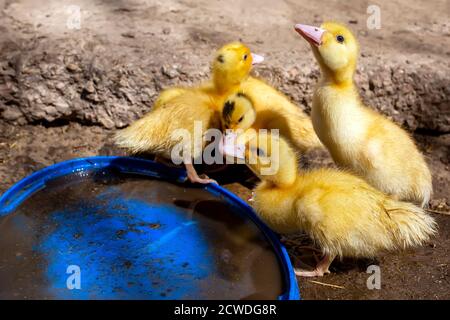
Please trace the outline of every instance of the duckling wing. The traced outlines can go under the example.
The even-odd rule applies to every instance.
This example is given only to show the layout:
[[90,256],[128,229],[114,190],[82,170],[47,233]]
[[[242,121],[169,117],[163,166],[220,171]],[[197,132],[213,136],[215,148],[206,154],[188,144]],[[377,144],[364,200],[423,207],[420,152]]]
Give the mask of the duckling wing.
[[253,102],[257,116],[255,126],[259,128],[270,129],[279,129],[281,134],[292,143],[295,147],[301,151],[317,148],[323,148],[322,144],[315,133],[310,117],[298,106],[292,103],[288,97],[263,81],[255,78],[251,77],[243,83],[240,90],[251,98]]
[[304,175],[303,183],[297,203],[297,209],[299,220],[304,228],[326,253],[356,257],[375,257],[380,251],[401,249],[422,244],[430,238],[435,232],[435,221],[420,208],[412,204],[394,200],[366,183],[363,179],[344,172],[330,169],[320,169]]
[[153,106],[153,110],[154,110],[168,103],[173,99],[178,96],[192,89],[188,88],[174,87],[176,88],[171,88],[163,90],[155,102]]
[[360,146],[357,158],[357,162],[352,165],[370,184],[388,194],[395,194],[400,199],[419,203],[423,206],[428,203],[432,189],[432,181],[431,174],[424,158],[407,132],[393,122],[387,119],[383,116],[375,113],[371,110],[367,109],[365,111],[370,114],[372,120],[367,129],[366,136]]
[[[211,100],[209,96],[198,92],[189,90],[178,94],[157,109],[152,110],[143,117],[126,128],[118,132],[115,136],[115,143],[121,147],[128,149],[131,153],[148,152],[161,155],[170,159],[172,148],[176,145],[183,141],[191,147],[193,158],[198,156],[205,144],[203,134],[210,128],[220,128],[220,120],[219,115],[213,108]],[[194,143],[199,139],[196,135],[201,134],[200,140],[201,148],[194,148]],[[186,140],[186,136],[190,138]]]

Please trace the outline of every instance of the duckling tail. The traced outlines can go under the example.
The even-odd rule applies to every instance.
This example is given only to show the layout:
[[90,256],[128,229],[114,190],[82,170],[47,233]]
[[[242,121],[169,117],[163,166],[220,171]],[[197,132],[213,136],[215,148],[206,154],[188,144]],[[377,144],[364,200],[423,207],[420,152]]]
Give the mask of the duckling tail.
[[403,249],[420,245],[431,239],[429,238],[437,233],[437,225],[434,219],[421,208],[414,205],[414,204],[388,199],[385,204],[385,209],[390,221],[390,229],[392,233],[394,242],[397,247]]
[[[142,152],[152,152],[157,153],[167,147],[162,144],[160,137],[164,135],[165,127],[156,115],[155,117],[151,112],[126,128],[116,132],[113,139],[116,145],[129,151],[134,154]],[[164,109],[157,109],[156,112]]]

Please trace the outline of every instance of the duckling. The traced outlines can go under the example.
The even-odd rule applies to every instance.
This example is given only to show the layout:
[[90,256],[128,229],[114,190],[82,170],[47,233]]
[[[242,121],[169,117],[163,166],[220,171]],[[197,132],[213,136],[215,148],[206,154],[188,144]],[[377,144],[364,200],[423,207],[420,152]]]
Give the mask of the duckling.
[[266,224],[278,233],[287,234],[302,231],[306,232],[320,248],[324,255],[314,271],[296,270],[297,275],[306,277],[321,276],[328,273],[331,262],[337,257],[373,258],[382,251],[403,249],[423,244],[436,232],[436,223],[423,209],[413,204],[396,200],[373,187],[361,178],[346,172],[329,168],[318,169],[307,172],[299,172],[297,165],[297,155],[288,143],[280,136],[270,133],[254,133],[244,146],[232,148],[226,145],[222,146],[222,150],[226,155],[245,159],[247,166],[263,181],[255,188],[253,205],[257,213]]
[[221,119],[222,129],[237,133],[238,132],[243,132],[251,128],[254,124],[256,120],[257,116],[254,106],[253,101],[245,94],[241,92],[238,92],[229,96],[223,106],[221,114]]
[[235,43],[232,43],[223,47],[217,52],[212,64],[212,80],[200,86],[201,90],[211,95],[216,99],[220,106],[223,104],[224,99],[232,93],[237,91],[241,86],[249,77],[251,67],[264,61],[264,57],[250,52],[250,50],[239,42]]
[[[198,176],[191,160],[201,157],[205,144],[206,139],[202,139],[201,146],[194,139],[195,122],[201,123],[202,134],[212,128],[220,129],[220,118],[219,111],[223,97],[239,86],[241,81],[247,78],[252,65],[262,60],[261,56],[253,55],[247,47],[240,43],[232,43],[220,48],[213,62],[213,80],[214,86],[206,86],[194,88],[174,88],[163,91],[156,103],[156,108],[154,108],[142,118],[115,134],[116,145],[130,150],[132,153],[149,152],[166,159],[172,159],[172,151],[174,147],[184,144],[184,150],[190,150],[182,155],[189,181],[204,184],[216,182],[206,176],[202,177]],[[182,129],[186,130],[190,134],[191,140],[183,139],[175,133]]]
[[357,63],[358,49],[358,43],[351,31],[343,25],[331,22],[325,22],[320,28],[299,24],[295,26],[296,31],[310,43],[314,55],[320,66],[322,73],[321,79],[314,93],[312,108],[312,120],[314,128],[319,138],[328,149],[336,163],[343,168],[349,169],[365,178],[370,184],[380,190],[401,200],[414,202],[426,208],[432,194],[432,180],[430,171],[422,155],[407,132],[393,122],[363,104],[353,79]]
[[250,76],[247,80],[242,82],[239,91],[243,93],[250,98],[252,102],[257,115],[252,128],[256,129],[270,129],[274,128],[279,129],[281,134],[289,140],[296,148],[300,152],[306,152],[315,149],[325,148],[315,133],[310,117],[302,111],[300,107],[291,102],[289,98],[262,80]]
[[[263,128],[267,129],[276,128],[296,146],[302,152],[318,148],[324,148],[313,128],[310,117],[294,104],[283,94],[261,80],[247,75],[250,71],[245,68],[239,69],[233,67],[251,58],[251,65],[259,64],[264,61],[264,57],[250,52],[248,49],[244,49],[240,43],[232,43],[221,48],[216,54],[212,64],[212,80],[197,88],[214,98],[218,106],[223,104],[227,97],[239,91],[251,99],[257,116],[251,126],[255,129]],[[164,90],[154,107],[158,108],[163,105],[173,97],[189,89],[185,88],[172,88]],[[224,128],[233,130],[240,129],[246,129],[247,120],[237,125]],[[239,114],[239,110],[235,112],[240,118],[243,114]],[[236,56],[236,51],[241,53]],[[239,61],[240,56],[244,57]]]
[[240,86],[242,82],[246,80],[249,74],[251,67],[264,61],[264,57],[260,55],[253,53],[243,44],[239,42],[234,42],[225,45],[216,52],[211,64],[212,74],[211,80],[198,86],[190,88],[188,87],[177,87],[164,90],[160,95],[152,108],[158,108],[169,102],[173,98],[189,90],[199,90],[209,95],[216,101],[217,105],[222,105],[224,98],[232,92],[237,90]]
[[[208,129],[215,128],[220,128],[220,121],[218,112],[215,109],[215,105],[208,95],[192,90],[188,90],[182,94],[172,97],[169,104],[151,111],[128,127],[117,132],[115,136],[115,143],[120,147],[128,149],[132,153],[149,152],[161,158],[174,160],[184,163],[189,181],[193,183],[197,183],[208,184],[217,182],[205,176],[201,177],[197,174],[191,160],[201,158],[206,144],[206,139],[202,136],[200,141],[194,139],[196,130],[200,132],[204,135]],[[174,147],[184,148],[178,154],[173,153]],[[182,129],[187,134],[184,138]],[[192,110],[195,105],[195,112]]]
[[[229,132],[242,133],[248,130],[271,129],[278,129],[281,135],[284,137],[301,152],[305,152],[314,148],[323,147],[319,140],[314,132],[310,118],[301,111],[297,106],[295,110],[289,110],[290,102],[279,97],[274,90],[274,89],[264,84],[255,86],[256,90],[240,90],[227,98],[222,109],[221,116],[222,128]],[[264,101],[264,91],[257,92],[266,86],[270,101],[279,100],[279,108],[263,109],[267,106],[261,103]],[[257,106],[261,107],[257,112]],[[259,104],[254,100],[258,101],[261,99]]]
[[180,95],[189,90],[188,88],[176,87],[174,88],[170,88],[162,91],[155,102],[152,109],[156,109],[164,105],[170,101],[171,99],[176,97]]

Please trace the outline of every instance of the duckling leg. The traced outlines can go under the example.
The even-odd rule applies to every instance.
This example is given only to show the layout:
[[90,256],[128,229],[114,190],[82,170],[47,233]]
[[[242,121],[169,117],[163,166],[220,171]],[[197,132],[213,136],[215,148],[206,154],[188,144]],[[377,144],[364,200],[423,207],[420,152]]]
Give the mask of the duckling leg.
[[202,177],[199,176],[196,171],[194,167],[191,163],[185,163],[185,168],[186,166],[188,180],[192,183],[199,183],[204,184],[213,183],[218,184],[217,181],[214,180],[209,178],[205,175],[202,175]]
[[308,277],[319,277],[324,275],[330,273],[329,268],[329,267],[336,256],[326,255],[322,258],[322,259],[317,265],[315,269],[316,270],[310,271],[298,269],[295,269],[295,273],[297,276]]

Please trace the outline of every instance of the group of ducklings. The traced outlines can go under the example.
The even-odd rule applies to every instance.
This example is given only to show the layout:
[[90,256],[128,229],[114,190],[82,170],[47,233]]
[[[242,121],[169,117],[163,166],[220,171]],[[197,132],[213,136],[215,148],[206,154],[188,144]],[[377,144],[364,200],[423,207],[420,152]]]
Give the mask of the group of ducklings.
[[[169,159],[171,149],[178,141],[170,132],[181,127],[192,132],[194,120],[201,121],[204,130],[214,128],[233,130],[244,129],[240,156],[235,152],[236,148],[221,148],[226,156],[243,157],[248,167],[262,180],[255,189],[253,206],[263,221],[278,233],[285,234],[305,231],[323,252],[323,258],[312,271],[295,269],[298,276],[322,276],[329,272],[329,266],[336,257],[374,257],[383,250],[396,250],[424,244],[436,231],[436,222],[423,208],[429,203],[432,190],[431,175],[424,158],[407,132],[393,122],[363,104],[353,79],[358,55],[358,43],[351,31],[342,24],[327,22],[318,27],[297,24],[294,29],[309,43],[321,70],[322,76],[313,95],[311,118],[281,93],[264,82],[248,75],[253,65],[262,61],[262,57],[251,53],[247,47],[240,43],[227,44],[217,52],[212,64],[212,77],[209,82],[193,88],[173,88],[163,91],[150,112],[127,128],[117,133],[116,143],[134,152],[147,151]],[[316,148],[327,148],[340,170],[325,168],[299,173],[298,155]],[[190,161],[185,161],[190,182],[209,183],[215,181],[198,175]],[[279,137],[267,132],[245,135],[251,129],[279,129]],[[275,164],[280,168],[271,174],[263,174],[264,169]],[[198,151],[191,154],[193,158],[201,156]]]

